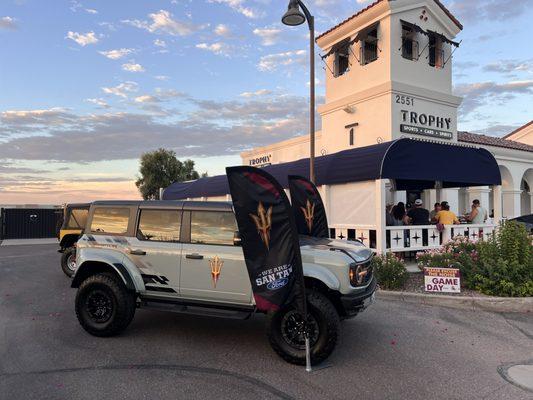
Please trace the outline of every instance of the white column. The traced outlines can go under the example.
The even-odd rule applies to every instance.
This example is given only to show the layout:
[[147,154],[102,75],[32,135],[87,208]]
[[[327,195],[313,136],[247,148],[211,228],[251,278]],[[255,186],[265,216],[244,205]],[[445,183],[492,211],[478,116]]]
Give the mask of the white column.
[[509,189],[503,191],[503,217],[508,218],[513,218],[521,215],[521,190]]
[[434,205],[438,200],[439,202],[437,195],[437,190],[435,189],[430,189],[424,192],[426,192],[427,193],[425,203],[424,205],[426,209],[431,210],[432,210]]
[[326,214],[326,216],[329,221],[330,209],[329,211],[330,201],[329,196],[330,192],[329,187],[328,185],[323,185],[319,188],[319,192],[322,198]]
[[530,200],[530,213],[533,213],[533,192],[529,192]]
[[406,191],[395,191],[393,192],[394,196],[394,204],[396,204],[401,201],[401,202],[406,203],[407,194]]
[[376,219],[376,250],[378,254],[383,254],[386,250],[386,220],[385,216],[386,202],[386,183],[384,179],[377,179],[375,182],[375,191]]
[[450,211],[452,211],[457,214],[462,212],[464,210],[459,210],[459,189],[457,188],[449,188],[445,189],[441,189],[441,193],[440,200],[442,201],[446,201],[448,202],[450,207]]
[[478,199],[480,202],[482,207],[486,209],[490,212],[489,207],[489,202],[490,188],[487,186],[483,186],[479,187],[471,187],[467,189],[468,197],[469,204],[471,204],[473,200]]
[[500,185],[495,185],[497,186],[493,186],[493,198],[494,216],[493,220],[495,224],[497,224],[501,221],[502,217],[502,186]]

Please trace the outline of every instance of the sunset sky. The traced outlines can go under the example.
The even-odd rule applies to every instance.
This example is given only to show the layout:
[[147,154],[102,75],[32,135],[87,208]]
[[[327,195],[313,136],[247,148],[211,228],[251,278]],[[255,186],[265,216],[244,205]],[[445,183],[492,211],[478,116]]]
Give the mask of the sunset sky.
[[[0,0],[0,204],[27,203],[59,203],[109,198],[138,198],[135,182],[141,153],[161,147],[174,149],[180,159],[193,158],[199,171],[215,175],[223,172],[225,166],[240,164],[240,151],[302,134],[307,131],[308,84],[306,27],[288,28],[279,23],[288,0],[80,0]],[[531,28],[533,9],[529,0],[444,0],[445,4],[466,27],[457,39],[463,41],[454,56],[454,93],[465,97],[459,115],[459,129],[501,136],[533,118],[533,52]],[[307,0],[307,4],[315,15],[318,32],[323,31],[370,3],[363,0]],[[319,61],[317,67],[318,99],[322,101],[324,72]]]

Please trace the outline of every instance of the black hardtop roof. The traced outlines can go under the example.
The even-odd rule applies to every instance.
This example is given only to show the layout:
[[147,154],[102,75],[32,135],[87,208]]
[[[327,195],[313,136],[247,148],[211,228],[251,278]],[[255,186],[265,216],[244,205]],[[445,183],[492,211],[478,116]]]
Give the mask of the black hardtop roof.
[[67,203],[66,206],[68,208],[89,208],[91,204],[92,203]]
[[91,204],[94,206],[131,206],[143,208],[183,208],[193,210],[227,211],[232,211],[232,203],[224,201],[193,201],[171,200],[152,200],[148,201],[140,200],[103,200],[101,201],[96,201]]

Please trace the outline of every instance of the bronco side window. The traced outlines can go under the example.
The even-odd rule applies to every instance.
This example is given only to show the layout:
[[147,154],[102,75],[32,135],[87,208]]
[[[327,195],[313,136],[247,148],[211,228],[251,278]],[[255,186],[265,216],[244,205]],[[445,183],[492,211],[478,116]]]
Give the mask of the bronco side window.
[[200,211],[193,211],[191,214],[191,243],[203,244],[226,245],[234,245],[234,234],[237,229],[235,217],[232,212]]
[[100,207],[95,209],[92,220],[90,232],[94,233],[125,234],[127,231],[130,212],[130,208],[114,208]]
[[181,216],[181,211],[175,210],[165,210],[145,209],[140,212],[139,225],[137,231],[137,238],[140,240],[168,242],[179,242],[180,238]]
[[84,229],[86,224],[87,219],[89,210],[87,209],[72,209],[70,212],[69,218],[66,225],[66,229]]

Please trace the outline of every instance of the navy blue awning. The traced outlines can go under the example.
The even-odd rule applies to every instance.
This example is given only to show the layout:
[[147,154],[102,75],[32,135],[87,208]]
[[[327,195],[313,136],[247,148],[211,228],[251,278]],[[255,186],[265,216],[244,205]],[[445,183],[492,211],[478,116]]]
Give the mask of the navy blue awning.
[[[495,185],[501,185],[501,180],[499,168],[493,155],[487,149],[423,141],[406,138],[402,138],[391,142],[346,150],[329,155],[315,158],[316,185],[328,185],[388,178],[394,180],[396,190],[430,189],[435,187],[437,181],[444,188]],[[220,196],[229,193],[227,179],[225,175],[202,178],[191,182],[175,183],[166,188],[163,194],[165,200]],[[282,186],[288,187],[287,175],[297,175],[309,177],[309,158],[286,163],[271,165],[263,168],[278,180]]]

